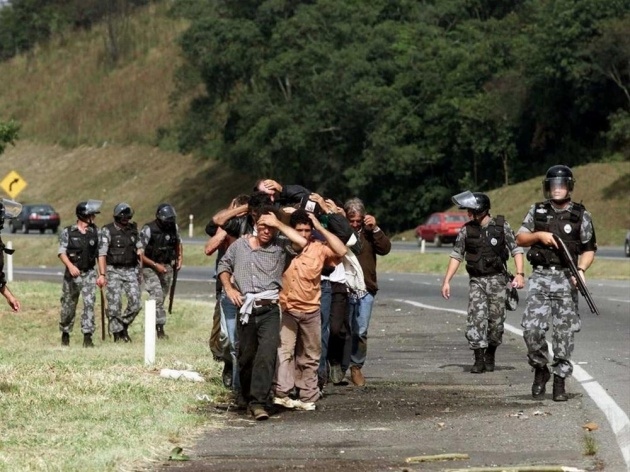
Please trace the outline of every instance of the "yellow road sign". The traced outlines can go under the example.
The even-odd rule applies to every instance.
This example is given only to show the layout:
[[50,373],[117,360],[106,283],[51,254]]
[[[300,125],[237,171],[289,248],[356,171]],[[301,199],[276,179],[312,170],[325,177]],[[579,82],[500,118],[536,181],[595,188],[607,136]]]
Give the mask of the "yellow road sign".
[[13,199],[17,197],[17,196],[27,185],[26,181],[15,171],[9,172],[0,183],[0,187]]

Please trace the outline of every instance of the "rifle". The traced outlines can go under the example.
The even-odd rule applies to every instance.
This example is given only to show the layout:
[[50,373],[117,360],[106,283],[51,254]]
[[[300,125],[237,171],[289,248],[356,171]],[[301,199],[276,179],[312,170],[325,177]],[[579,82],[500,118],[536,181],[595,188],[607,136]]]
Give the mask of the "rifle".
[[169,293],[169,298],[168,313],[171,314],[172,310],[177,280],[179,270],[176,268],[176,264],[174,264],[173,267],[173,277]]
[[572,276],[576,279],[576,284],[579,291],[586,300],[591,312],[599,316],[599,312],[586,285],[580,275],[577,267],[571,256],[571,255],[564,241],[554,234],[553,237],[561,251],[561,254],[568,266]]
[[101,338],[104,342],[106,336],[105,323],[105,305],[103,289],[104,288],[100,287],[100,291],[101,311]]

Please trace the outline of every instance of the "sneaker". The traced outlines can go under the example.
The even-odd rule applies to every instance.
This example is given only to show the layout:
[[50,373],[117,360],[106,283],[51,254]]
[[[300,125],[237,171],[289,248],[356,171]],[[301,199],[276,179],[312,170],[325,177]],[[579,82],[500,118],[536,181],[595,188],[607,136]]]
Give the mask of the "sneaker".
[[352,383],[356,386],[364,386],[366,382],[365,381],[364,375],[362,373],[361,368],[362,367],[354,365],[356,366],[351,366],[350,371],[351,369],[351,379]]
[[273,402],[276,406],[277,405],[281,406],[287,409],[292,409],[296,408],[296,403],[295,405],[296,400],[292,400],[291,398],[287,397],[274,397]]
[[269,415],[265,409],[261,406],[257,405],[250,408],[251,413],[254,417],[256,421],[263,421],[268,419]]
[[342,369],[340,364],[331,364],[330,369],[330,380],[333,384],[337,384],[341,383],[344,379],[345,375]]
[[64,346],[69,346],[69,342],[70,338],[69,333],[63,331],[61,339],[61,344]]
[[316,409],[316,406],[314,402],[304,402],[300,400],[293,400],[294,408],[298,410],[308,411],[312,411]]

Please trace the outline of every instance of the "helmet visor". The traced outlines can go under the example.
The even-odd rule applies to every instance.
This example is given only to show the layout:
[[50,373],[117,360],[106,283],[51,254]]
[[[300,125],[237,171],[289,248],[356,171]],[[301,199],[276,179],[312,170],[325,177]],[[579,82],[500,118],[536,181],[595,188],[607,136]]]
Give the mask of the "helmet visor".
[[103,201],[101,200],[88,200],[86,205],[86,209],[85,213],[88,214],[99,214]]
[[5,217],[10,218],[14,218],[18,216],[22,208],[22,204],[8,199],[2,198],[2,202],[4,209]]
[[465,191],[452,197],[452,202],[456,205],[461,209],[479,210],[479,204],[476,198],[473,193],[469,191]]
[[545,199],[552,200],[560,200],[570,198],[571,192],[574,186],[574,179],[564,176],[562,177],[558,177],[546,178],[543,182],[543,192]]

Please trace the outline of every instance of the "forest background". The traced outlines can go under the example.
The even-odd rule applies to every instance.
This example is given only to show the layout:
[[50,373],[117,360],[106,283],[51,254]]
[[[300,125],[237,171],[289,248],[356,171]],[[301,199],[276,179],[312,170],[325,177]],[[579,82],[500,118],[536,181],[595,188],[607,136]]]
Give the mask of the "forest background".
[[[450,196],[464,189],[493,192],[503,200],[520,188],[518,215],[523,216],[528,204],[540,198],[540,177],[551,164],[565,163],[583,174],[576,189],[598,183],[596,171],[613,174],[598,187],[602,203],[625,202],[625,213],[616,209],[604,219],[616,241],[630,222],[627,212],[630,148],[630,0],[518,0],[362,1],[38,0],[14,0],[0,10],[0,73],[4,86],[0,94],[0,151],[11,142],[0,162],[0,170],[17,169],[31,184],[21,197],[52,201],[70,218],[77,198],[103,198],[113,208],[115,198],[130,200],[146,219],[159,202],[166,199],[204,221],[236,194],[250,190],[255,177],[270,176],[282,182],[302,184],[311,190],[341,199],[358,194],[390,234],[411,229],[431,212],[450,207]],[[39,184],[42,172],[57,182]],[[72,186],[77,197],[68,199],[67,186]]]

